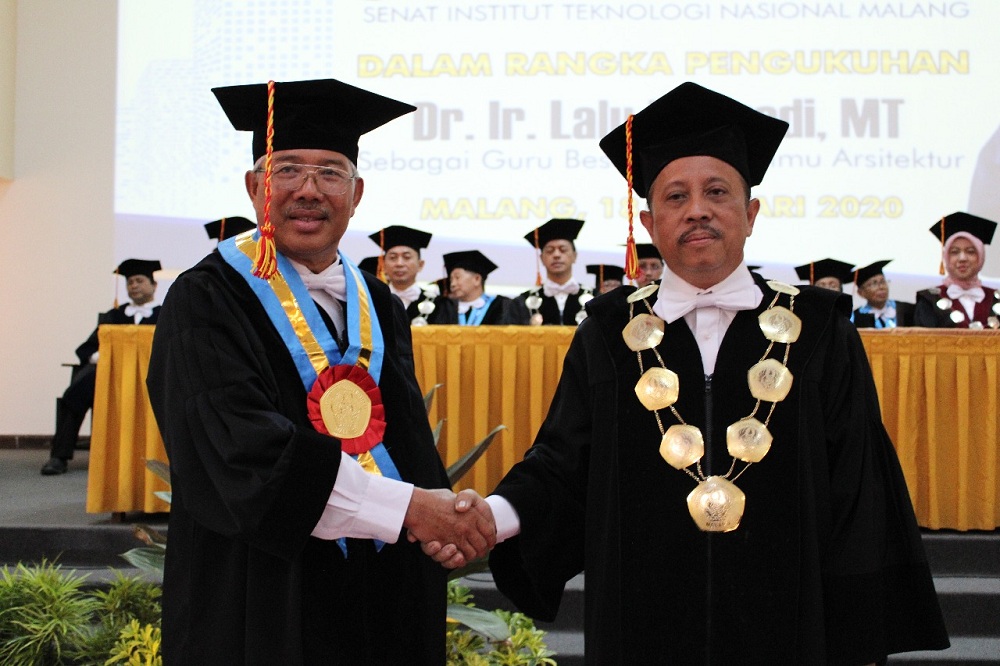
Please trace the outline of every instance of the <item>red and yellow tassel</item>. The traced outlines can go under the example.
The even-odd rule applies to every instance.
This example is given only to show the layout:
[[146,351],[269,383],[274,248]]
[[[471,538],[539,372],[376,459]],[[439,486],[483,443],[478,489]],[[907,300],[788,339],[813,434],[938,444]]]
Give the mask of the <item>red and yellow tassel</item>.
[[259,229],[260,237],[254,262],[253,274],[257,277],[267,280],[274,276],[277,271],[276,247],[274,241],[274,228],[270,218],[272,194],[271,189],[274,122],[274,101],[275,83],[272,79],[267,85],[268,98],[267,105],[266,146],[264,184],[265,191],[264,212],[264,219]]
[[634,281],[639,277],[639,269],[637,253],[633,232],[634,228],[633,214],[633,170],[632,127],[634,115],[630,114],[625,124],[626,142],[626,178],[627,182],[628,234],[626,245],[626,253],[624,267],[626,277]]

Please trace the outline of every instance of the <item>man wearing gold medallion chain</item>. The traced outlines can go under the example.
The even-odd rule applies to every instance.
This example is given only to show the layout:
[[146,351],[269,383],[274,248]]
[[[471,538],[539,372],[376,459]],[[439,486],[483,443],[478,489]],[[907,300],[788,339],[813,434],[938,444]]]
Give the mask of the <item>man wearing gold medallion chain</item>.
[[459,498],[474,510],[460,515],[437,451],[413,372],[409,324],[401,304],[376,277],[362,272],[338,246],[361,200],[365,185],[356,169],[359,136],[416,108],[331,79],[217,88],[213,91],[236,129],[254,131],[254,168],[245,174],[245,186],[257,212],[258,228],[219,243],[218,249],[176,280],[168,294],[154,339],[148,377],[150,399],[169,457],[173,491],[163,588],[163,653],[166,664],[418,664],[436,666],[444,662],[446,582],[443,570],[423,554],[414,540],[442,539],[457,545],[457,561],[482,555],[494,540],[493,520],[485,503],[465,492]]
[[[499,542],[489,560],[497,585],[523,612],[545,621],[555,617],[566,580],[586,573],[585,655],[587,664],[870,664],[898,651],[946,648],[948,642],[903,476],[884,427],[863,346],[849,319],[850,298],[825,290],[767,282],[744,265],[744,245],[753,230],[760,204],[749,188],[760,183],[788,125],[690,82],[665,95],[602,140],[601,147],[623,175],[634,175],[635,190],[648,201],[640,219],[667,264],[660,284],[637,290],[629,286],[593,299],[568,351],[557,392],[533,446],[488,499],[497,521]],[[428,543],[427,550],[441,560],[450,552]]]

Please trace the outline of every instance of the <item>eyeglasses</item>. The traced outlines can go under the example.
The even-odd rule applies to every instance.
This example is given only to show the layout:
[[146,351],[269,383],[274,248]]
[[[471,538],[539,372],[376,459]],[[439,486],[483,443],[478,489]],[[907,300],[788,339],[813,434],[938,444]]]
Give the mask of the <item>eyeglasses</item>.
[[[321,193],[329,195],[339,195],[347,191],[349,184],[358,177],[335,167],[306,165],[291,163],[280,163],[273,166],[272,174],[272,184],[280,190],[293,191],[297,190],[304,186],[308,178],[312,175],[317,188]],[[254,169],[254,173],[265,173],[263,168]]]
[[890,285],[891,281],[884,278],[871,278],[862,285],[863,288],[873,288],[886,287]]

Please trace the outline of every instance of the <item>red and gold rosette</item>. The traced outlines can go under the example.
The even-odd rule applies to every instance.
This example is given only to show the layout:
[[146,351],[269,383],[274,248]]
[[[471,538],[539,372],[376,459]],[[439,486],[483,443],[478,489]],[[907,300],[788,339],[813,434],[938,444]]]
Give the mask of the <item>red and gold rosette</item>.
[[342,450],[351,455],[359,455],[367,452],[382,441],[385,430],[385,414],[379,387],[369,373],[363,368],[353,365],[334,365],[326,368],[320,373],[307,397],[307,407],[310,420],[317,431],[336,437],[341,440]]

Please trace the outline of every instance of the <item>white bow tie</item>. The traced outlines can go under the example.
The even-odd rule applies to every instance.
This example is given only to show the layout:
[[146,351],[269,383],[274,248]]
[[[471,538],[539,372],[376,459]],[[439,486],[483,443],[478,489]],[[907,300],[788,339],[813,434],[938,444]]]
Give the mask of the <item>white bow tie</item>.
[[475,300],[471,302],[458,302],[458,313],[463,314],[467,313],[471,309],[477,309],[482,307],[485,305],[485,301],[481,296]]
[[561,285],[548,281],[545,282],[543,286],[543,292],[545,296],[552,297],[559,294],[572,295],[577,294],[580,288],[579,285],[575,280],[572,279]]
[[403,302],[405,307],[418,299],[421,294],[421,289],[418,284],[414,284],[409,287],[401,291],[398,291],[392,288],[392,292],[398,296]]
[[346,301],[346,281],[342,271],[338,271],[339,274],[318,274],[306,273],[300,274],[304,285],[310,290],[319,290],[324,291],[337,300],[342,301]]
[[985,291],[980,287],[974,287],[970,289],[966,289],[954,284],[950,284],[947,289],[947,296],[953,300],[956,300],[965,297],[971,298],[974,302],[979,303],[985,298]]
[[138,305],[129,303],[131,304],[126,305],[124,312],[128,316],[133,318],[137,315],[141,315],[141,319],[149,318],[153,312],[153,304],[148,304]]
[[730,311],[750,310],[756,307],[758,303],[756,292],[753,284],[741,288],[710,292],[698,294],[693,297],[673,291],[661,292],[660,296],[654,305],[654,311],[668,323],[672,323],[694,310],[699,308],[712,307]]

